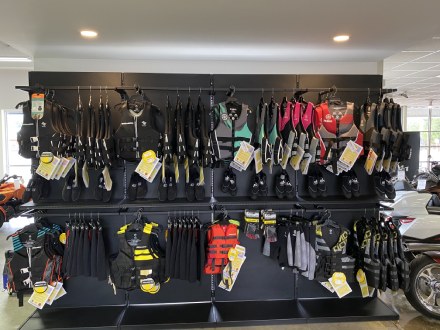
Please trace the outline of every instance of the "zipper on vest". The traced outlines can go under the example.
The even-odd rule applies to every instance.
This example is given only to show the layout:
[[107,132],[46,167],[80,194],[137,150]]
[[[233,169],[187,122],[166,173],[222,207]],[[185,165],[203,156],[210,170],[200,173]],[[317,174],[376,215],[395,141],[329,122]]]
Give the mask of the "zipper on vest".
[[139,151],[139,147],[138,136],[137,119],[139,118],[135,117],[134,116],[134,121],[135,137],[136,153],[136,158],[138,159],[140,158]]

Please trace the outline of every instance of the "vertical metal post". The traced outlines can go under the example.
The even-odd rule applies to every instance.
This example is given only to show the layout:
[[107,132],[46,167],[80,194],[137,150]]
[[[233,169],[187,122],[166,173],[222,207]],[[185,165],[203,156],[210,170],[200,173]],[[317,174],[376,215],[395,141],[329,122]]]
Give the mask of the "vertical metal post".
[[428,108],[428,160],[428,166],[427,170],[429,171],[431,167],[431,139],[432,123],[431,125],[432,117],[432,105],[433,101],[431,99]]

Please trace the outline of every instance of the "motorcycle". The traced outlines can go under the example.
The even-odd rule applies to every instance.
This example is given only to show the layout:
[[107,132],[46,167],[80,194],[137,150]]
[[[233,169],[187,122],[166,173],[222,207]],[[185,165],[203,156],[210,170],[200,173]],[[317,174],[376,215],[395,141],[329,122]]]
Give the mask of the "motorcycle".
[[395,182],[396,196],[394,202],[387,204],[394,210],[388,214],[393,222],[399,229],[404,241],[405,256],[410,263],[410,286],[405,295],[412,306],[421,313],[427,316],[440,319],[440,197],[440,185],[439,181],[440,165],[435,165],[430,172],[417,175],[411,182],[405,181],[399,181]]

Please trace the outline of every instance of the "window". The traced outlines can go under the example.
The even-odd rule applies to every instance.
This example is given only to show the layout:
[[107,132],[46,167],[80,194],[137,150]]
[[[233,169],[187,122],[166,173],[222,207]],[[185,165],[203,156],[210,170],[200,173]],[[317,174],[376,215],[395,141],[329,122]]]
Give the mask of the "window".
[[5,173],[11,175],[16,174],[22,176],[25,183],[26,184],[31,177],[31,160],[21,157],[18,153],[17,133],[20,129],[22,124],[23,117],[22,113],[14,110],[8,110],[4,112],[4,119],[5,151],[4,155],[5,159]]
[[430,115],[430,108],[414,107],[415,108],[407,107],[407,124],[406,131],[416,131],[420,132],[420,147],[419,170],[422,171],[429,169],[432,162],[440,162],[440,108],[433,108]]

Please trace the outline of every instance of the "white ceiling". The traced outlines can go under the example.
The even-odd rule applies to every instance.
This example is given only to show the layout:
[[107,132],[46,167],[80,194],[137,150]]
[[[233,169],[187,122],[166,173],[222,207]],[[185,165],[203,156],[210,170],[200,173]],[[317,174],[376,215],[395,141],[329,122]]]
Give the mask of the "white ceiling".
[[[398,92],[394,94],[394,99],[402,104],[423,109],[426,109],[432,99],[432,107],[440,107],[440,35],[430,37],[430,38],[419,43],[415,46],[407,48],[405,50],[385,59],[384,64],[384,86],[392,88],[397,88]],[[402,93],[408,96],[407,98],[401,96]]]
[[[288,61],[377,62],[387,58],[384,63],[384,75],[386,87],[398,88],[400,92],[394,95],[402,104],[425,106],[429,103],[428,99],[440,99],[440,61],[440,39],[432,39],[433,35],[440,37],[440,0],[372,0],[364,1],[342,0],[220,0],[191,0],[179,1],[127,0],[123,1],[97,0],[56,1],[52,0],[1,0],[0,17],[0,56],[16,56],[25,55],[35,59],[183,60]],[[79,37],[80,29],[93,29],[99,32],[98,39],[88,40]],[[350,34],[352,40],[343,44],[334,43],[331,38],[338,34]],[[399,98],[397,94],[407,92],[409,98]],[[400,52],[403,50],[410,50],[418,52]]]
[[[37,58],[128,59],[224,60],[313,61],[379,61],[426,38],[440,33],[439,0],[372,0],[364,1],[342,0],[295,0],[224,0],[220,1],[206,0],[173,1],[133,0],[118,1],[98,0],[55,1],[51,0],[2,0],[0,12],[0,40],[29,56]],[[78,31],[85,28],[96,29],[100,36],[95,40],[83,40]],[[332,41],[332,36],[345,33],[351,34],[351,41],[345,44],[337,44]]]

